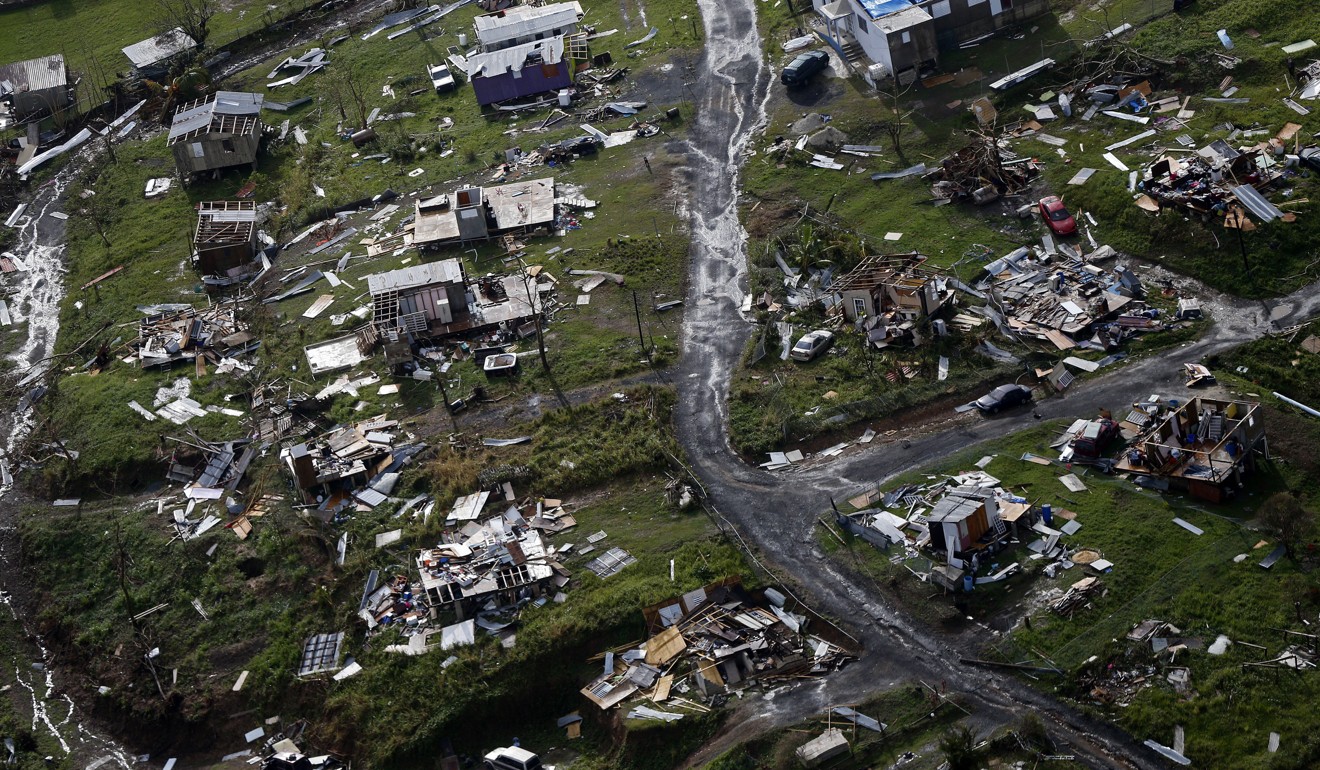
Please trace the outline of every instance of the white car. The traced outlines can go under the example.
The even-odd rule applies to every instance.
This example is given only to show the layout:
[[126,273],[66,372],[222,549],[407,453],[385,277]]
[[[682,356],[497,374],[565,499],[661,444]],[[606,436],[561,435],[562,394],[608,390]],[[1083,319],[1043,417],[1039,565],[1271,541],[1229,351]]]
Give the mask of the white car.
[[790,357],[795,360],[803,362],[810,361],[821,355],[834,344],[834,334],[827,330],[814,330],[800,338],[790,351]]
[[437,93],[442,93],[452,91],[456,89],[457,85],[454,77],[447,65],[442,63],[438,65],[428,65],[428,73],[432,82],[434,89]]
[[484,769],[489,770],[550,770],[543,767],[538,755],[519,747],[507,747],[495,749],[484,756]]

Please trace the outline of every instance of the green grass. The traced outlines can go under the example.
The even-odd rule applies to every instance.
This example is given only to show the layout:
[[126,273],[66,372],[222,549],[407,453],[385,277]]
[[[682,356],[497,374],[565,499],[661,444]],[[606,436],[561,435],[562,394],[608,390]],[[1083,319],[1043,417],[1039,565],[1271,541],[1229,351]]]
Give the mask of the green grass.
[[[1095,75],[1092,63],[1108,53],[1079,44],[1125,22],[1140,23],[1159,15],[1131,39],[1140,52],[1170,59],[1184,56],[1177,65],[1160,67],[1157,96],[1190,94],[1196,115],[1184,130],[1201,145],[1228,134],[1212,128],[1227,121],[1241,127],[1260,126],[1272,134],[1289,121],[1307,123],[1280,102],[1286,57],[1277,46],[1320,34],[1320,11],[1294,8],[1281,0],[1260,0],[1248,3],[1196,2],[1180,15],[1165,14],[1173,4],[1168,0],[1128,0],[1096,8],[1084,3],[1061,4],[1054,13],[1030,22],[1025,40],[997,39],[969,49],[942,53],[941,66],[947,73],[977,66],[983,77],[960,88],[950,84],[928,89],[917,84],[904,99],[904,108],[917,110],[903,140],[908,161],[932,163],[966,141],[964,131],[974,126],[965,104],[984,93],[986,81],[1047,56],[1061,62],[1054,71],[1002,95],[992,95],[1005,125],[1028,117],[1021,107],[1064,80]],[[1098,116],[1088,123],[1075,118],[1046,126],[1046,131],[1067,140],[1068,163],[1051,146],[1029,139],[1012,141],[1017,152],[1033,153],[1045,163],[1045,189],[1065,196],[1075,213],[1089,211],[1100,223],[1094,230],[1097,240],[1195,277],[1220,290],[1246,297],[1266,297],[1288,292],[1315,279],[1314,225],[1303,204],[1298,222],[1263,225],[1244,239],[1249,269],[1244,276],[1238,238],[1212,217],[1203,222],[1173,209],[1156,218],[1135,207],[1127,190],[1127,177],[1101,158],[1104,146],[1142,131],[1141,126]],[[940,264],[950,264],[975,244],[984,244],[997,253],[1039,239],[1040,227],[1002,217],[997,204],[981,209],[953,205],[925,212],[928,190],[919,178],[871,183],[866,172],[904,168],[908,162],[889,151],[880,158],[853,159],[849,171],[820,170],[793,159],[780,170],[781,155],[765,156],[771,138],[782,135],[803,109],[778,99],[761,157],[751,159],[745,175],[749,193],[761,200],[761,212],[743,211],[754,235],[773,230],[775,221],[799,215],[805,204],[818,213],[823,210],[875,242],[886,232],[904,232],[900,242],[878,244],[883,250],[918,249]],[[812,108],[828,114],[853,143],[889,144],[875,124],[890,114],[884,103],[855,78],[845,84],[846,96]],[[1244,62],[1230,72],[1209,62],[1209,54],[1222,49],[1213,31],[1227,27]],[[762,14],[771,47],[792,34],[794,22],[780,8]],[[1196,97],[1219,95],[1215,86],[1230,73],[1248,105],[1215,105]],[[1284,196],[1270,195],[1275,200],[1312,198],[1318,192],[1312,173],[1284,181]],[[1142,142],[1114,152],[1132,169],[1152,159]],[[1085,186],[1065,186],[1081,166],[1100,170]],[[1287,32],[1280,30],[1281,18],[1288,18]]]
[[[731,387],[730,421],[732,442],[741,452],[758,460],[762,453],[850,426],[861,420],[888,417],[944,397],[973,392],[991,381],[1012,379],[1018,368],[997,364],[973,352],[974,339],[938,338],[923,346],[868,353],[861,335],[846,328],[836,331],[835,349],[815,362],[802,363],[779,359],[780,346],[771,338],[766,357],[754,366],[744,366],[737,372]],[[819,318],[794,318],[794,339],[819,324]],[[949,379],[937,380],[939,357],[950,357]],[[908,365],[919,373],[911,381],[901,376],[901,365]],[[885,373],[900,370],[898,383],[889,383]]]
[[[850,745],[850,753],[827,765],[838,770],[899,766],[916,770],[933,770],[941,765],[943,757],[938,745],[938,738],[963,721],[965,704],[958,696],[939,704],[923,683],[912,681],[877,692],[859,704],[849,704],[860,713],[877,718],[886,728],[883,734],[872,732],[843,720],[823,714],[788,728],[777,730],[744,742],[728,750],[705,766],[705,770],[754,770],[767,767],[783,768],[800,766],[794,754],[796,749],[831,726],[842,730]],[[1003,768],[1015,761],[1037,759],[1036,752],[1025,751],[1011,732],[1016,731],[1024,737],[1038,734],[1037,726],[1026,721],[997,730],[981,753],[981,760]],[[1069,768],[1081,766],[1066,760],[1050,760],[1050,767]],[[897,763],[908,751],[915,755]]]
[[[89,505],[85,511],[31,508],[22,520],[22,547],[43,597],[42,630],[68,664],[86,672],[86,698],[101,684],[112,688],[101,700],[106,709],[154,725],[168,713],[201,730],[222,718],[216,706],[238,699],[261,712],[314,716],[313,744],[352,755],[369,767],[395,766],[434,752],[446,738],[468,754],[507,744],[514,734],[538,750],[561,738],[552,720],[581,705],[578,690],[599,666],[586,660],[602,648],[642,638],[641,607],[732,574],[756,584],[744,560],[700,508],[680,513],[666,502],[667,468],[679,451],[669,427],[674,391],[632,388],[624,402],[611,398],[586,406],[552,412],[533,424],[507,426],[507,431],[533,436],[530,444],[504,449],[442,450],[408,471],[396,491],[401,498],[430,489],[442,511],[456,495],[508,480],[523,500],[542,495],[561,497],[571,506],[579,526],[551,538],[551,542],[585,544],[585,536],[602,529],[609,535],[603,546],[625,548],[639,561],[604,581],[584,569],[591,556],[574,554],[562,561],[574,575],[566,603],[526,609],[520,620],[517,645],[510,651],[484,636],[476,646],[455,651],[460,662],[441,669],[448,652],[413,658],[383,652],[391,638],[364,639],[355,616],[363,582],[371,568],[393,573],[411,569],[410,550],[438,539],[444,517],[432,515],[430,523],[399,521],[388,504],[326,528],[283,507],[254,522],[255,532],[243,542],[219,526],[193,542],[172,540],[166,525],[175,504],[158,517],[154,502]],[[635,730],[625,747],[614,747],[605,721],[590,717],[584,730],[582,767],[651,769],[670,766],[716,728],[720,716],[690,720],[681,731]],[[306,636],[333,630],[349,631],[348,651],[365,667],[364,673],[342,683],[298,682],[292,674]],[[249,496],[283,487],[284,470],[269,456],[249,469]],[[154,645],[162,648],[156,663],[166,698],[161,698],[148,671],[134,661]],[[402,525],[405,546],[381,550],[370,547],[375,534]],[[349,555],[342,569],[330,566],[339,532],[350,535]],[[168,605],[133,627],[128,616],[161,603]],[[240,697],[228,693],[241,670],[251,672]],[[190,603],[195,596],[211,618],[203,622]],[[669,560],[674,560],[676,581],[669,580]]]
[[[98,69],[111,73],[128,71],[130,63],[120,49],[150,37],[169,28],[157,3],[126,0],[93,0],[87,1],[54,0],[0,11],[0,28],[10,32],[0,37],[0,62],[8,63],[62,52],[68,65],[78,75],[87,76]],[[251,0],[228,0],[211,21],[208,47],[215,48],[267,25],[267,7],[274,7],[268,14],[273,18],[281,18],[307,6],[306,0],[291,0],[279,3],[258,3]]]
[[[740,555],[722,540],[714,539],[714,527],[701,512],[675,513],[662,502],[663,477],[651,477],[586,503],[574,513],[579,526],[552,538],[552,543],[582,542],[586,534],[603,529],[610,535],[606,544],[625,548],[638,557],[638,563],[603,581],[582,568],[590,556],[572,557],[566,565],[576,575],[564,605],[552,603],[523,613],[516,647],[505,652],[491,639],[457,651],[460,661],[445,670],[438,666],[448,655],[436,652],[414,660],[364,648],[357,657],[365,672],[333,688],[326,702],[326,718],[316,732],[328,739],[355,725],[359,759],[371,766],[394,766],[431,753],[443,738],[451,738],[458,750],[474,754],[520,735],[524,745],[541,751],[554,736],[554,719],[583,705],[577,691],[599,666],[585,661],[602,648],[643,638],[640,608],[730,574],[747,574]],[[593,727],[596,715],[588,713],[587,738],[604,756],[585,767],[667,767],[634,755],[632,741],[613,749]],[[669,559],[675,560],[676,583],[669,582]],[[404,695],[396,684],[405,678],[412,683]]]
[[[1315,428],[1267,411],[1267,432],[1285,442],[1263,466],[1234,503],[1210,508],[1177,494],[1162,496],[1137,489],[1129,481],[1092,474],[1082,475],[1088,492],[1070,493],[1056,479],[1065,471],[1017,460],[1023,450],[1051,457],[1046,442],[1058,425],[1025,432],[941,463],[938,472],[969,470],[977,456],[994,454],[986,471],[1029,500],[1075,511],[1082,529],[1068,540],[1071,547],[1097,550],[1117,566],[1102,578],[1106,591],[1070,619],[1052,614],[1037,597],[1047,591],[1061,592],[1084,575],[1075,567],[1050,580],[1021,548],[995,557],[1000,564],[1019,560],[1026,569],[1018,576],[959,597],[956,609],[928,599],[929,589],[913,582],[906,570],[860,540],[834,551],[869,575],[878,589],[886,580],[899,601],[930,622],[961,628],[963,614],[986,622],[1027,612],[1032,620],[982,653],[1015,662],[1046,660],[1070,673],[1065,679],[1040,682],[1089,707],[1091,683],[1112,663],[1119,671],[1143,670],[1151,662],[1149,648],[1120,641],[1130,628],[1146,618],[1159,618],[1208,643],[1218,634],[1269,648],[1268,654],[1239,645],[1222,658],[1195,651],[1179,656],[1179,665],[1190,665],[1196,698],[1179,700],[1157,673],[1155,686],[1144,690],[1127,709],[1100,709],[1138,737],[1168,741],[1175,723],[1187,727],[1189,756],[1200,765],[1219,767],[1265,767],[1264,742],[1270,730],[1283,733],[1294,757],[1313,757],[1308,736],[1318,727],[1308,705],[1316,695],[1308,678],[1291,679],[1286,695],[1271,675],[1240,669],[1240,662],[1267,658],[1281,650],[1281,636],[1270,628],[1296,628],[1294,600],[1311,613],[1317,589],[1308,554],[1303,565],[1283,561],[1267,572],[1256,565],[1274,545],[1255,546],[1271,539],[1247,528],[1257,506],[1275,490],[1291,487],[1313,501],[1306,463]],[[886,490],[907,482],[925,483],[928,470],[921,468],[885,483]],[[1205,530],[1199,538],[1172,523],[1177,516]],[[1234,564],[1234,556],[1246,553],[1247,560]],[[1306,456],[1292,454],[1298,444]],[[1292,442],[1285,437],[1305,431]]]

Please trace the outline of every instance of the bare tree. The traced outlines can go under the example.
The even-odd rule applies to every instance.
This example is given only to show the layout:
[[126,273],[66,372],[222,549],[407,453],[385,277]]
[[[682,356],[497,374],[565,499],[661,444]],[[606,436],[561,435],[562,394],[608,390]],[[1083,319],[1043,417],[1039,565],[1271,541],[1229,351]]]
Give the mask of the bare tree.
[[157,6],[168,23],[181,29],[200,46],[204,46],[209,32],[209,22],[218,10],[218,6],[215,0],[156,0]]
[[366,128],[367,124],[368,107],[366,98],[367,92],[354,68],[347,64],[330,67],[327,71],[327,77],[324,81],[336,103],[342,120],[348,121],[346,105],[350,105],[355,108],[359,119],[358,130]]
[[916,110],[910,108],[905,110],[903,103],[904,97],[913,89],[910,82],[906,87],[899,83],[896,75],[890,82],[888,90],[877,88],[878,93],[884,102],[890,117],[878,122],[881,128],[889,137],[896,154],[903,163],[907,163],[902,144],[903,135],[909,124],[909,119]]

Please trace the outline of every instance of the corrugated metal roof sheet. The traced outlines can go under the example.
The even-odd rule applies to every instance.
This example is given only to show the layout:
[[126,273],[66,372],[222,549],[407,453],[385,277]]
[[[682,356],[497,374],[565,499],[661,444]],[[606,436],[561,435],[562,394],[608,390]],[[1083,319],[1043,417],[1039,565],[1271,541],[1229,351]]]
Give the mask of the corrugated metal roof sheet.
[[534,64],[557,64],[562,60],[564,51],[564,37],[554,38],[528,43],[501,50],[478,54],[468,59],[468,67],[467,74],[471,77],[492,77],[502,75],[514,70],[521,70],[528,62],[529,57],[539,54],[539,61]]
[[577,1],[537,7],[527,6],[517,6],[495,13],[478,16],[473,20],[477,38],[482,45],[491,45],[498,42],[526,36],[547,33],[576,24],[584,12]]
[[121,49],[136,68],[146,67],[197,46],[197,43],[180,28],[173,29]]
[[195,131],[207,128],[215,115],[255,115],[259,113],[264,96],[260,94],[239,92],[221,91],[204,101],[186,104],[179,108],[174,117],[167,140],[167,144],[172,143],[180,137]]
[[14,92],[29,91],[37,91],[67,85],[67,72],[62,54],[54,54],[38,58],[6,65],[0,68],[0,81],[8,81]]
[[367,276],[368,288],[372,295],[390,290],[402,290],[440,283],[453,283],[462,281],[461,265],[458,260],[452,258],[436,262],[423,264],[392,271]]

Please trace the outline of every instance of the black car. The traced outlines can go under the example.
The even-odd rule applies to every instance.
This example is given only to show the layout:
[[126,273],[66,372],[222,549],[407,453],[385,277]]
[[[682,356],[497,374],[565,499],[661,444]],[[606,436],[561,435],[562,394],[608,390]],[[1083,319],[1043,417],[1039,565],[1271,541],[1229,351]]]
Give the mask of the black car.
[[1030,389],[1024,386],[1015,384],[1006,384],[998,387],[974,402],[975,406],[983,412],[989,414],[995,414],[1002,410],[1023,404],[1032,400],[1032,393]]
[[781,82],[787,86],[794,86],[804,84],[817,74],[827,68],[829,64],[829,56],[823,51],[816,50],[803,53],[794,59],[783,71],[781,75]]

